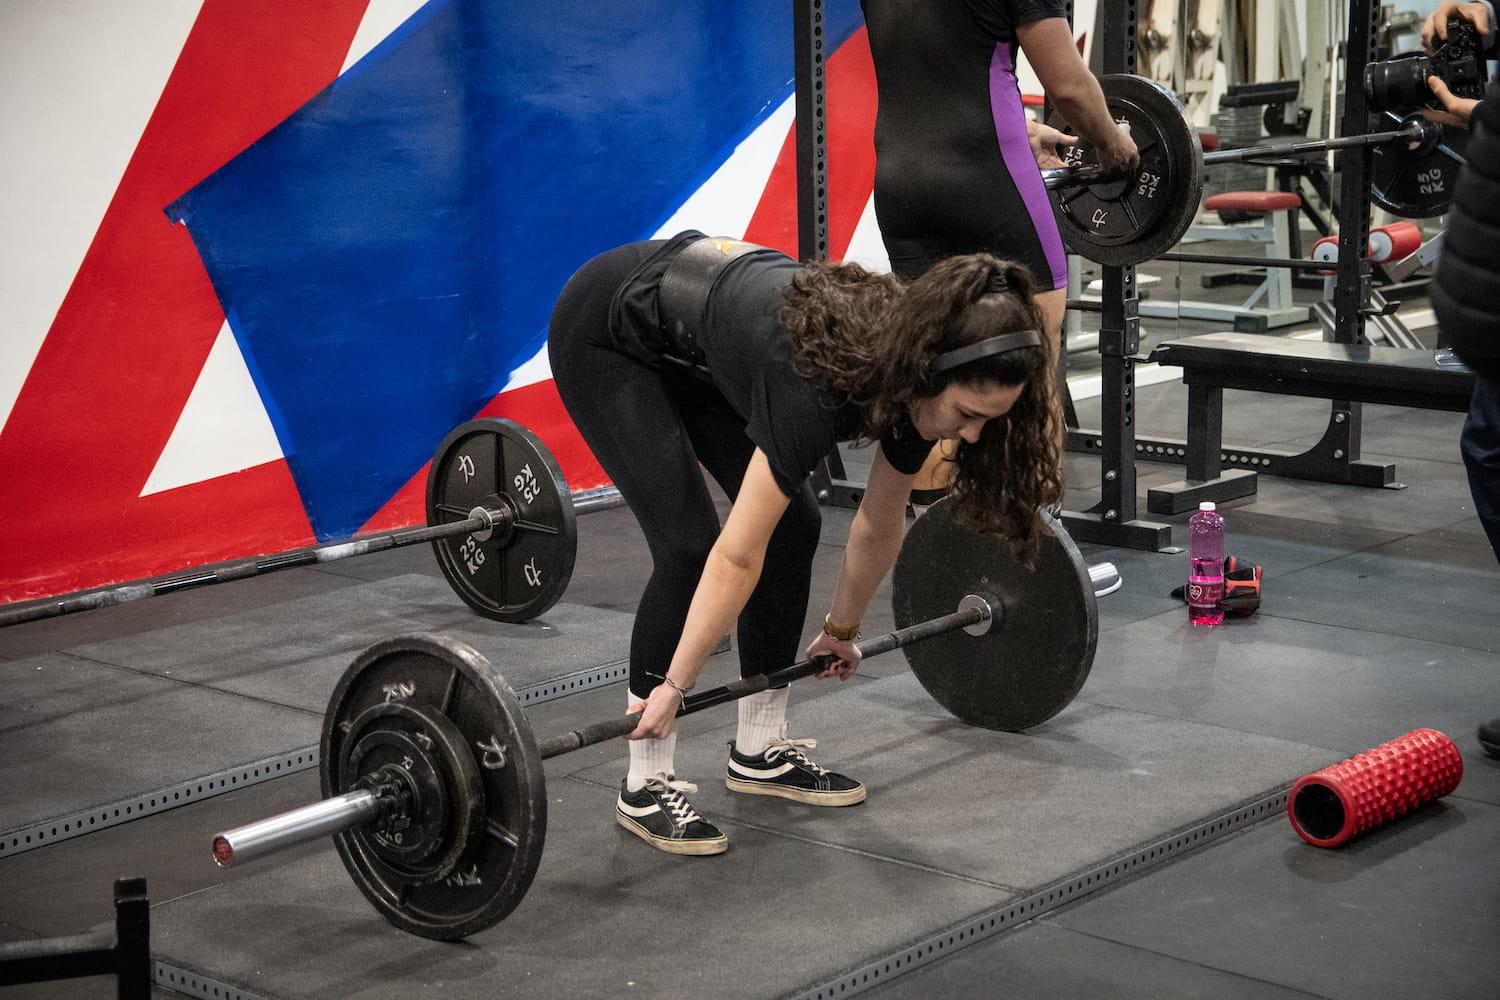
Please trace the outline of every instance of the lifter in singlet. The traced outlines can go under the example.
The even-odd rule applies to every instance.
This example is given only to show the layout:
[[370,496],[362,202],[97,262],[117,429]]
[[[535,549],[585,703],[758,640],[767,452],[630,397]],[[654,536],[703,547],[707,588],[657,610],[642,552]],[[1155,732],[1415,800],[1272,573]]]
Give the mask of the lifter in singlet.
[[[1024,52],[1051,102],[1096,152],[1102,167],[1135,169],[1140,160],[1134,141],[1113,122],[1099,85],[1076,49],[1063,0],[862,0],[877,79],[879,104],[875,134],[877,161],[874,194],[876,216],[894,273],[910,281],[947,256],[983,252],[1021,263],[1033,273],[1045,327],[1058,357],[1068,278],[1064,247],[1030,133],[1045,130],[1051,143],[1057,134],[1028,122],[1016,77],[1017,52]],[[951,469],[936,452],[916,482],[918,496],[944,490]]]

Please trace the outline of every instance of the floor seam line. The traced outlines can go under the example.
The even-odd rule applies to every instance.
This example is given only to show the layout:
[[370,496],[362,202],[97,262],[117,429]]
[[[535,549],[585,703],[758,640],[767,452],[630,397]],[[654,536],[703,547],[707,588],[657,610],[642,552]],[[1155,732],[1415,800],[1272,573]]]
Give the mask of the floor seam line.
[[[1280,989],[1290,990],[1300,995],[1318,1000],[1332,1000],[1325,995],[1312,992],[1294,986],[1245,974],[1141,945],[1119,940],[1102,934],[1098,934],[1067,925],[1056,919],[1064,911],[1060,910],[1040,916],[1037,921],[1098,941],[1102,941],[1176,961],[1199,968],[1221,973],[1250,982],[1257,982]],[[1171,865],[1143,873],[1142,881]],[[1233,842],[1231,838],[1209,845],[1205,850],[1211,849],[1223,843]],[[1102,898],[1110,891],[1129,883],[1123,883],[1108,890],[1094,898]],[[1078,908],[1086,906],[1092,899],[1086,898],[1077,903]]]
[[[114,663],[70,652],[66,654],[86,662],[125,671],[133,674],[232,697],[241,698],[263,704],[321,718],[325,713],[276,701],[256,695],[223,689],[202,682],[167,676],[142,669]],[[281,669],[292,664],[278,664],[276,669]]]

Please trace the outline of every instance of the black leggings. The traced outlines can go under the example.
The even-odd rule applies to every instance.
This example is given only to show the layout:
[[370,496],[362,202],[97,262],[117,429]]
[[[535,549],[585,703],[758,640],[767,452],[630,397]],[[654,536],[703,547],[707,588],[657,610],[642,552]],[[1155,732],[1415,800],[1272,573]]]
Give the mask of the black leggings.
[[[692,597],[721,526],[699,464],[711,474],[732,501],[736,497],[755,447],[745,433],[745,422],[714,387],[683,371],[654,369],[612,346],[607,313],[617,287],[661,242],[627,244],[592,259],[570,279],[554,307],[549,334],[549,356],[556,385],[571,418],[639,521],[654,565],[636,613],[630,649],[630,692],[646,697],[666,672],[681,635]],[[770,539],[760,580],[738,620],[737,636],[742,675],[751,677],[799,660],[802,627],[808,603],[812,564],[821,528],[821,514],[809,483],[803,483]]]

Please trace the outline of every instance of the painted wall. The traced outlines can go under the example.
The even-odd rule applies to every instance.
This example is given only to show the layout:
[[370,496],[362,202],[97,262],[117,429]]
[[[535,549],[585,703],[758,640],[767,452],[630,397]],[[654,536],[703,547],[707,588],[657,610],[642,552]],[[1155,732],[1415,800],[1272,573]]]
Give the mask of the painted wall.
[[[592,0],[175,0],[10,0],[0,7],[0,98],[8,150],[0,162],[0,203],[9,236],[0,247],[0,297],[8,311],[0,349],[0,602],[36,597],[419,521],[426,460],[449,428],[476,415],[508,415],[534,428],[557,454],[575,490],[602,484],[603,475],[569,423],[553,390],[542,344],[551,303],[573,269],[605,247],[692,227],[795,250],[790,0],[747,4],[695,0],[606,5]],[[872,212],[874,82],[856,0],[833,0],[828,9],[833,255],[886,266]]]

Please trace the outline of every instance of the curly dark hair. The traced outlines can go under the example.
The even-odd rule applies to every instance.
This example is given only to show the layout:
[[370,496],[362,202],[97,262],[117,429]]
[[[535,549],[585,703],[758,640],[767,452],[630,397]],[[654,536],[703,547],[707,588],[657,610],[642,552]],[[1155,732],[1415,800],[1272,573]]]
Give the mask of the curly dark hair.
[[788,286],[780,322],[789,333],[792,364],[798,373],[820,385],[836,403],[852,402],[863,412],[862,438],[872,441],[909,419],[907,403],[936,396],[952,383],[977,384],[989,381],[1024,388],[1009,413],[986,423],[976,444],[960,443],[952,459],[956,466],[952,492],[959,516],[977,530],[1009,538],[1021,558],[1033,562],[1044,532],[1038,510],[1057,508],[1062,498],[1061,448],[1062,420],[1055,373],[1055,341],[1044,333],[1041,345],[989,356],[936,375],[929,370],[933,356],[1012,331],[1044,329],[1031,274],[1022,266],[983,253],[946,259],[906,286],[892,275],[873,273],[856,264],[811,266]]

